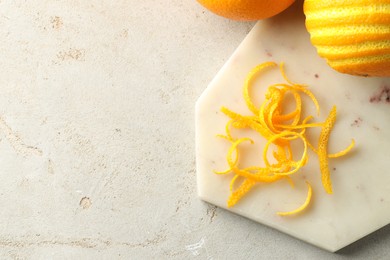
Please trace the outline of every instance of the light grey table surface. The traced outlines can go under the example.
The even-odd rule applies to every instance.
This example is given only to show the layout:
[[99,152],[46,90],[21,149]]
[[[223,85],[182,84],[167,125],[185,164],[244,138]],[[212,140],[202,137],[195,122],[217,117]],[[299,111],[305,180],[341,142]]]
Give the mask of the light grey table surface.
[[149,1],[74,0],[42,1],[1,0],[0,5],[0,178],[0,259],[386,259],[390,258],[390,226],[386,227],[334,254],[322,250],[274,230],[200,201],[196,193],[194,110],[195,101],[255,23],[237,22],[218,17],[205,10],[195,0]]

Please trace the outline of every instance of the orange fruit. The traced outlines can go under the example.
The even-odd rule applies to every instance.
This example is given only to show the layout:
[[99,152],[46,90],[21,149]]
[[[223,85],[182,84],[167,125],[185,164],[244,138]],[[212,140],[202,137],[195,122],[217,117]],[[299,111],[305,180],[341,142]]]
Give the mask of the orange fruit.
[[348,74],[364,76],[375,76],[386,77],[390,76],[390,0],[305,0],[304,5],[304,11],[306,18],[306,27],[310,34],[311,41],[316,48],[319,55],[327,60],[328,64],[337,71]]
[[281,12],[291,5],[295,0],[198,0],[198,2],[206,8],[218,15],[231,19],[236,20],[248,21],[257,20],[268,18],[273,16]]

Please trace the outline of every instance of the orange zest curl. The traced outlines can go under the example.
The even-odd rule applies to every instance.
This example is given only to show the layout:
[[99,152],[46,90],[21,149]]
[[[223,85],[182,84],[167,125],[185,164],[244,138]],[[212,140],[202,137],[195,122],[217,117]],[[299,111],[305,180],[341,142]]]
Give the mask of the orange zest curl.
[[[270,68],[278,66],[275,62],[265,62],[252,69],[245,80],[243,91],[243,97],[251,115],[242,115],[222,106],[221,111],[230,119],[226,125],[225,135],[217,135],[231,143],[226,159],[229,168],[223,171],[213,171],[217,174],[234,174],[229,187],[231,192],[227,202],[227,207],[233,207],[258,183],[271,183],[285,179],[294,187],[291,176],[300,171],[309,160],[308,151],[312,150],[319,158],[319,168],[321,175],[321,179],[325,192],[332,194],[332,185],[329,167],[329,159],[344,156],[354,148],[354,139],[346,149],[333,154],[328,154],[328,144],[331,132],[336,120],[336,106],[332,108],[325,122],[310,122],[315,116],[302,116],[303,105],[301,95],[307,95],[313,103],[318,116],[320,111],[320,106],[314,94],[304,85],[295,83],[288,79],[285,72],[283,62],[279,68],[286,83],[274,84],[268,87],[263,103],[258,106],[252,101],[250,91],[254,81],[261,73]],[[241,168],[239,164],[240,147],[243,142],[255,143],[251,138],[234,138],[231,132],[231,128],[242,129],[246,128],[253,130],[266,140],[262,156],[264,167],[256,166]],[[281,216],[295,215],[305,210],[309,205],[311,201],[313,190],[309,182],[306,182],[308,189],[306,200],[301,206],[293,210],[276,212]],[[315,127],[321,128],[317,147],[313,146],[307,139],[307,130]],[[295,160],[291,143],[300,140],[304,146],[299,160]],[[295,99],[295,109],[291,112],[284,112],[284,104],[289,93]],[[241,184],[235,189],[235,187],[239,179]],[[268,159],[269,153],[273,156],[272,160]],[[275,147],[274,151],[270,151],[271,147]]]
[[291,211],[283,212],[278,212],[276,213],[280,216],[287,216],[294,215],[303,211],[309,204],[311,200],[312,194],[312,188],[308,181],[306,183],[308,187],[308,191],[306,199],[304,203],[299,207]]

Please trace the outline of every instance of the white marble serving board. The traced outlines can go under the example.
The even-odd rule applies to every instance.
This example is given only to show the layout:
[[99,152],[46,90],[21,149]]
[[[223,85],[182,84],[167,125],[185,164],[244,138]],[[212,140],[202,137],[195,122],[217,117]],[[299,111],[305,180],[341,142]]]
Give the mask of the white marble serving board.
[[[214,136],[223,132],[228,119],[220,110],[221,106],[226,106],[235,111],[249,115],[242,94],[243,83],[249,71],[255,66],[266,61],[285,62],[287,74],[293,82],[307,84],[318,99],[321,107],[321,114],[317,121],[323,121],[334,104],[338,108],[337,120],[329,142],[329,152],[336,152],[348,146],[352,138],[357,142],[352,153],[342,158],[330,159],[333,187],[333,194],[328,196],[322,187],[317,157],[311,152],[309,162],[295,178],[296,188],[290,187],[288,183],[283,181],[271,184],[259,184],[235,206],[228,210],[291,235],[329,251],[335,251],[388,224],[390,219],[390,150],[390,78],[365,78],[341,74],[331,69],[322,58],[317,55],[315,48],[311,45],[309,35],[304,26],[304,16],[300,6],[296,5],[274,18],[258,22],[206,89],[196,104],[197,179],[199,196],[204,200],[226,209],[226,202],[230,193],[229,185],[232,175],[222,176],[214,174],[213,170],[223,170],[227,168],[226,155],[229,143]],[[294,209],[304,201],[307,191],[304,180],[308,180],[312,184],[314,193],[311,205],[304,213],[293,217],[283,217],[276,215],[277,211]],[[275,68],[261,76],[253,88],[253,93],[259,93],[256,103],[260,101],[268,84],[284,81]],[[248,152],[244,160],[248,163],[257,163],[260,157]],[[305,100],[305,112],[314,114],[313,104]],[[259,139],[255,139],[260,146],[265,143]],[[248,132],[251,137],[256,138],[252,133]],[[313,137],[318,133],[313,132]]]

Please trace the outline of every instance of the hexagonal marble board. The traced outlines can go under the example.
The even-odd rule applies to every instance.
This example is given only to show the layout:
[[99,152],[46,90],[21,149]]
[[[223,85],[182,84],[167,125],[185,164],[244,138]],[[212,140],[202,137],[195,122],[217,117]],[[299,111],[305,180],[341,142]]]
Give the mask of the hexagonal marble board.
[[[310,158],[308,163],[300,172],[293,177],[296,184],[295,189],[283,181],[265,185],[259,184],[253,189],[236,205],[228,210],[278,230],[322,248],[334,252],[351,243],[388,224],[390,219],[390,93],[390,78],[367,78],[345,75],[332,70],[323,59],[319,57],[311,43],[304,25],[304,17],[298,4],[275,18],[259,21],[227,62],[214,78],[196,103],[196,144],[198,193],[201,199],[226,209],[226,202],[230,193],[229,185],[232,175],[215,175],[212,170],[223,170],[227,168],[226,155],[229,143],[222,139],[216,138],[216,134],[223,134],[228,119],[220,110],[221,106],[226,106],[234,111],[249,115],[242,96],[242,88],[245,77],[253,67],[266,61],[285,62],[287,74],[292,81],[309,85],[310,89],[317,97],[321,106],[320,121],[324,120],[334,104],[338,109],[337,120],[329,141],[329,152],[336,152],[348,146],[352,138],[357,142],[352,153],[342,158],[330,159],[330,168],[332,175],[333,195],[326,194],[321,183],[318,161],[313,154],[309,154]],[[253,89],[259,102],[268,84],[283,81],[278,69],[268,71],[256,81]],[[304,178],[312,184],[314,194],[309,208],[300,215],[286,217],[277,216],[276,211],[294,209],[304,201],[307,191]],[[258,154],[252,155],[255,148],[249,148],[242,157],[248,163],[255,163],[259,161]],[[312,105],[308,103],[305,109],[314,114]],[[253,135],[256,143],[265,144]]]

